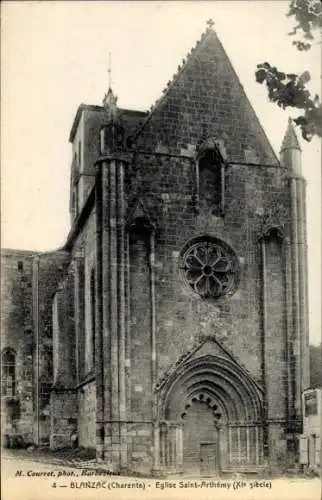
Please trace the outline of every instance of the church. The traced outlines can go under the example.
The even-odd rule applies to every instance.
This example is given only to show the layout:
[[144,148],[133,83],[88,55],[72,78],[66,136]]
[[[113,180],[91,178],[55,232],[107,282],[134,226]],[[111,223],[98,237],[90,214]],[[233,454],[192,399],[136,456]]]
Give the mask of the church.
[[301,149],[290,119],[278,159],[210,22],[205,32],[183,61],[159,100],[146,112],[118,108],[115,92],[109,87],[101,106],[80,104],[71,128],[72,161],[70,175],[70,231],[65,245],[56,251],[43,253],[3,250],[5,305],[2,314],[2,396],[4,425],[39,445],[46,443],[54,450],[74,445],[96,450],[96,456],[115,472],[152,475],[179,474],[209,476],[237,471],[252,473],[292,468],[298,460],[302,420],[301,393],[309,386],[307,265],[305,183],[301,170]]

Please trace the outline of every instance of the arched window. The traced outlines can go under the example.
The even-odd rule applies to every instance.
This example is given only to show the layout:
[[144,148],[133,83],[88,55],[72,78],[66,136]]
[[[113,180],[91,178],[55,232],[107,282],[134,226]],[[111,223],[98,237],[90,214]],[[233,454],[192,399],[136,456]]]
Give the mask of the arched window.
[[217,160],[216,155],[214,150],[207,150],[202,157],[199,162],[199,177],[200,181],[199,188],[200,197],[204,198],[209,207],[214,207],[215,209],[219,209],[221,204],[221,165]]
[[91,346],[92,364],[93,368],[95,365],[95,345],[96,325],[96,297],[95,295],[96,291],[95,290],[96,286],[95,279],[95,271],[93,268],[91,272],[90,285],[90,298],[91,320]]
[[39,388],[39,406],[40,410],[42,410],[48,405],[50,401],[50,397],[51,385],[49,381],[45,378],[40,379]]
[[211,212],[214,216],[222,216],[224,212],[224,195],[225,187],[224,183],[225,175],[225,164],[222,155],[213,139],[207,139],[198,147],[197,166],[197,198],[199,207]]
[[2,353],[2,395],[7,396],[14,397],[16,392],[16,366],[15,368],[16,358],[15,351],[9,348],[5,348]]

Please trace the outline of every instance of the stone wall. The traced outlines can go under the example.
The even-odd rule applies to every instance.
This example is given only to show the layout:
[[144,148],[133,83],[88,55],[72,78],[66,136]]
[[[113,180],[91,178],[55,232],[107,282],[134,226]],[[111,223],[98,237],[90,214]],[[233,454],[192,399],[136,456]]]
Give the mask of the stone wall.
[[150,422],[145,424],[140,422],[131,424],[128,427],[129,455],[129,467],[134,472],[143,474],[151,471],[153,467],[153,428]]
[[78,319],[74,315],[77,325],[75,335],[75,356],[78,360],[78,365],[76,369],[78,375],[76,396],[77,400],[78,414],[77,428],[78,430],[78,442],[80,446],[95,449],[96,443],[96,395],[93,334],[92,336],[93,320],[91,306],[91,276],[96,271],[95,267],[96,263],[96,231],[95,208],[91,213],[76,241],[72,253],[72,259],[74,268],[75,284],[77,281],[77,295],[74,289],[74,313],[81,315]]
[[80,446],[95,449],[96,445],[96,428],[95,424],[96,418],[96,389],[95,380],[82,386],[78,391],[78,441]]
[[76,351],[75,332],[74,309],[74,267],[70,265],[64,279],[60,284],[53,301],[53,359],[54,363],[53,370],[53,384],[50,401],[51,428],[50,441],[50,446],[54,449],[73,445],[72,437],[76,438],[77,428],[77,401],[75,385],[76,385]]
[[[33,404],[33,336],[32,309],[32,260],[33,252],[2,249],[1,254],[1,337],[2,371],[1,378],[2,382],[1,399],[1,424],[2,434],[18,434],[23,436],[25,442],[32,442]],[[15,391],[6,391],[5,381],[3,352],[8,348],[15,354]],[[13,407],[17,408],[17,413]]]
[[[34,435],[37,444],[49,444],[50,428],[50,392],[53,381],[53,326],[52,303],[54,294],[57,289],[59,284],[65,275],[69,261],[69,256],[68,252],[59,251],[55,252],[41,253],[33,260],[33,323],[35,344],[39,346],[34,355],[34,380],[39,380],[39,384],[34,384],[35,393],[34,418]],[[42,383],[46,389],[48,396],[44,397],[42,403]],[[39,397],[37,402],[37,388],[39,392]]]
[[209,32],[192,52],[183,68],[170,83],[164,94],[156,104],[155,108],[146,120],[136,139],[136,143],[139,149],[155,150],[157,146],[175,154],[179,154],[191,144],[195,145],[203,135],[223,141],[228,157],[231,161],[243,162],[248,161],[265,164],[277,164],[277,159],[259,122],[256,115],[220,42],[214,32]]
[[[13,398],[17,408],[16,417],[12,423],[6,411],[2,412],[4,432],[13,432],[23,436],[25,442],[38,441],[38,437],[46,443],[49,438],[49,395],[52,379],[52,296],[64,272],[68,256],[63,252],[55,252],[44,254],[14,250],[3,250],[1,256],[2,271],[1,276],[2,282],[1,335],[2,350],[8,348],[12,349],[15,354],[15,393]],[[3,409],[8,407],[8,398],[3,391]],[[38,350],[36,347],[38,339]],[[38,399],[37,390],[40,395]],[[37,414],[39,418],[37,423]]]
[[55,449],[69,447],[73,444],[73,438],[77,433],[77,415],[78,413],[77,400],[75,392],[71,390],[67,390],[63,392],[55,391],[51,393],[50,409],[51,421],[50,448]]
[[[136,161],[140,168],[136,180],[144,194],[142,199],[150,217],[156,219],[156,297],[158,377],[193,345],[194,341],[204,335],[214,335],[228,347],[260,383],[261,377],[260,361],[261,345],[261,261],[259,238],[265,219],[274,216],[288,229],[288,216],[285,191],[284,170],[276,168],[252,167],[245,165],[228,166],[225,181],[225,212],[222,218],[199,212],[193,198],[195,187],[195,167],[191,160],[170,158],[166,155],[157,157],[140,155]],[[202,235],[211,235],[224,241],[234,249],[239,260],[240,272],[238,289],[232,297],[211,301],[204,301],[194,295],[184,282],[180,268],[180,254],[185,244],[193,238]],[[138,287],[134,300],[145,314],[147,306],[146,298],[139,294],[146,294],[146,288]],[[276,312],[276,327],[281,328],[280,300],[277,307],[272,304],[271,315],[272,327],[274,331],[274,316]],[[281,295],[285,287],[282,279],[278,285]]]

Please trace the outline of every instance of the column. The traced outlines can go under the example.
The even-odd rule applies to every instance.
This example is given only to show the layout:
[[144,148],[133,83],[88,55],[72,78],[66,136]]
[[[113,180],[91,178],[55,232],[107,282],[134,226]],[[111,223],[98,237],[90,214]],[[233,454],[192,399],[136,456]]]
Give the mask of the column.
[[266,349],[267,327],[267,282],[266,259],[266,245],[264,237],[261,240],[261,249],[262,263],[261,261],[262,269],[262,336],[261,340],[262,348],[262,376],[263,398],[263,446],[264,454],[267,458],[269,454],[268,433],[268,427],[267,423],[268,413],[267,388],[266,361]]
[[96,270],[95,293],[95,313],[96,317],[95,360],[96,388],[96,443],[97,459],[104,460],[104,378],[103,355],[103,318],[102,295],[102,213],[103,209],[102,204],[102,166],[100,165],[97,170],[95,188],[96,212]]
[[103,345],[104,385],[104,430],[105,460],[112,466],[111,441],[111,381],[112,377],[111,366],[111,335],[110,324],[111,318],[110,285],[111,281],[110,256],[110,172],[108,160],[102,162],[101,182],[102,190],[102,265],[102,323]]
[[119,398],[120,420],[120,466],[123,470],[127,468],[127,430],[126,387],[125,359],[126,357],[126,327],[125,290],[126,292],[125,283],[126,253],[125,238],[125,230],[124,226],[125,220],[124,195],[124,166],[121,160],[118,164],[118,180],[117,185],[118,201],[117,205],[118,209],[118,219],[117,223],[118,233],[118,283],[119,287],[118,292],[118,308],[119,350],[118,354],[119,360]]
[[84,258],[82,252],[78,252],[74,257],[73,263],[75,276],[75,321],[76,347],[76,383],[78,384],[82,381],[84,366],[84,338],[85,334],[84,329]]
[[250,429],[248,425],[246,428],[246,455],[247,463],[251,462],[250,461]]
[[309,340],[308,317],[308,293],[307,258],[307,248],[306,225],[305,200],[306,181],[300,177],[297,181],[297,191],[298,189],[297,200],[298,228],[298,234],[299,284],[299,306],[301,354],[301,363],[302,367],[301,374],[301,393],[310,386],[309,375]]
[[300,328],[299,287],[299,272],[298,223],[297,190],[297,181],[295,177],[290,178],[291,202],[291,215],[292,219],[291,234],[291,249],[292,271],[292,288],[293,310],[293,341],[294,383],[295,392],[294,397],[294,407],[296,415],[299,419],[301,412],[301,388],[302,384],[301,379],[301,357]]
[[120,442],[119,435],[120,416],[119,405],[119,393],[118,340],[118,254],[117,250],[118,245],[117,224],[117,195],[116,172],[116,161],[112,159],[109,161],[110,181],[110,188],[109,193],[110,197],[109,204],[110,209],[109,218],[109,238],[110,260],[110,326],[111,348],[111,355],[110,362],[111,370],[110,374],[111,378],[111,416],[112,460],[114,464],[119,464],[119,446]]

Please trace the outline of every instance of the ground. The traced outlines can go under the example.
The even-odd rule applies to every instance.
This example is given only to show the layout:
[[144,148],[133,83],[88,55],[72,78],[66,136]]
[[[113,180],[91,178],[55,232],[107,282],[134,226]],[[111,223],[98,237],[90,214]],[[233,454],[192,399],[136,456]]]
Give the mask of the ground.
[[237,498],[247,500],[321,500],[321,490],[320,479],[286,478],[273,479],[273,481],[238,478],[223,478],[219,479],[209,478],[200,479],[190,478],[181,478],[161,480],[110,475],[108,471],[95,461],[66,460],[42,453],[4,450],[2,454],[2,500],[78,500],[97,499],[140,500],[179,499],[188,500],[198,498],[198,500],[224,500]]

